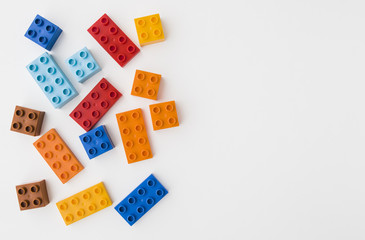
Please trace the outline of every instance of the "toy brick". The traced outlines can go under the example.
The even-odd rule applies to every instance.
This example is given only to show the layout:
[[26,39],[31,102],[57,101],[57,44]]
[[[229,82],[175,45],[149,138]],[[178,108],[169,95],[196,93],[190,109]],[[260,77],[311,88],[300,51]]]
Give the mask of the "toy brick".
[[164,34],[159,14],[155,14],[153,15],[147,16],[139,18],[134,19],[137,33],[140,45],[143,46],[159,42],[164,41]]
[[107,14],[105,14],[98,20],[87,30],[94,38],[109,54],[121,67],[124,67],[132,58],[138,54],[140,50],[116,24],[111,20]]
[[58,177],[63,184],[67,182],[84,168],[66,144],[59,135],[55,129],[51,129],[41,137],[35,142],[33,144],[38,151],[42,156],[47,163]]
[[165,196],[168,192],[159,181],[155,178],[153,174],[152,174],[145,180],[134,190],[123,200],[117,205],[115,206],[115,210],[124,218],[127,223],[131,226],[135,223],[154,206]]
[[55,108],[60,108],[70,101],[79,94],[54,60],[51,55],[46,52],[40,56],[29,64],[26,68],[44,93],[48,99]]
[[94,75],[101,70],[100,67],[93,57],[89,50],[85,47],[84,48],[77,52],[66,60],[66,64],[67,64],[74,77],[76,78],[78,82],[82,83]]
[[161,77],[161,75],[144,71],[138,70],[136,70],[134,81],[132,88],[131,95],[142,97],[154,100],[156,101],[159,88]]
[[69,225],[84,218],[93,214],[111,205],[112,203],[104,185],[103,182],[101,182],[91,187],[71,196],[63,200],[56,203],[58,209],[66,225]]
[[89,131],[105,114],[115,103],[122,95],[116,88],[114,88],[104,77],[90,92],[80,103],[70,114],[70,117],[74,119],[85,131]]
[[102,125],[80,136],[79,137],[87,154],[89,158],[90,159],[94,158],[114,148],[114,146],[107,131],[105,126],[103,125]]
[[57,26],[39,15],[37,15],[31,24],[24,36],[49,51],[51,50],[55,43],[58,38],[62,32],[62,29]]
[[39,111],[19,106],[16,106],[15,109],[11,126],[11,131],[13,131],[33,136],[37,136],[41,134],[40,133],[43,121],[44,115],[45,114],[43,111]]
[[44,207],[49,204],[49,200],[46,186],[46,182],[47,181],[43,180],[39,182],[30,183],[16,186],[17,195],[19,204],[20,210],[26,210],[36,208]]
[[139,108],[137,109],[117,114],[116,115],[117,120],[127,159],[128,163],[132,163],[152,158],[153,157],[150,146],[141,109]]
[[179,123],[177,114],[176,110],[175,101],[172,101],[168,102],[161,103],[155,104],[153,104],[149,106],[154,130],[166,129],[167,128],[175,127],[179,126]]

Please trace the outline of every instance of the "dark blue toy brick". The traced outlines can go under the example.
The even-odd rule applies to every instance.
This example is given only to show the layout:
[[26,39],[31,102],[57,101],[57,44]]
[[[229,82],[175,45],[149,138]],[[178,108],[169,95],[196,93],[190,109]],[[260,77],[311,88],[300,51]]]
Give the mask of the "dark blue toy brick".
[[80,136],[79,137],[87,154],[89,158],[90,159],[94,158],[114,148],[114,146],[112,142],[104,125],[102,125]]
[[151,174],[147,179],[143,181],[140,185],[116,206],[115,209],[127,222],[131,227],[135,223],[156,204],[165,196],[168,192],[156,178]]
[[25,38],[26,37],[39,45],[45,49],[50,51],[58,38],[62,32],[62,29],[57,26],[39,15],[37,15],[30,26],[25,34]]

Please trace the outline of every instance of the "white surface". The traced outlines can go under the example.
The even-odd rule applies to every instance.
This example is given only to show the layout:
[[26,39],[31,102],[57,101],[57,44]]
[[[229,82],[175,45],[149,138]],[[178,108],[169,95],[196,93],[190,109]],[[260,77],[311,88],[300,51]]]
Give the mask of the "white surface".
[[[0,10],[2,26],[0,47],[2,88],[1,99],[1,171],[0,180],[1,196],[0,232],[3,239],[145,239],[319,239],[364,239],[365,163],[364,64],[365,60],[364,1],[329,1],[320,0],[298,1],[178,1],[105,1],[32,1],[20,4],[16,1],[8,1]],[[168,195],[131,228],[111,207],[67,227],[63,223],[55,203],[100,181],[104,182],[115,205],[134,189],[149,173],[153,173],[169,191]],[[78,97],[59,110],[54,109],[24,67],[45,50],[22,36],[37,13],[60,26],[64,31],[51,52],[80,93]],[[42,134],[55,127],[86,168],[73,179],[63,186],[32,145],[36,138],[9,131],[15,104],[46,111]],[[77,137],[84,131],[67,115],[102,77],[107,77],[124,95],[99,123],[106,125],[116,146],[114,150],[90,161]],[[86,31],[105,11],[117,23],[134,42],[138,43],[133,19],[158,12],[161,16],[166,37],[166,42],[147,46],[122,70]],[[136,67],[163,75],[159,101],[176,100],[181,127],[153,132],[147,105],[155,102],[129,95]],[[114,114],[138,107],[143,108],[154,158],[128,166]],[[46,178],[51,202],[46,208],[19,212],[14,185]],[[65,67],[64,60],[84,46],[89,47],[103,70],[83,84],[78,84]]]

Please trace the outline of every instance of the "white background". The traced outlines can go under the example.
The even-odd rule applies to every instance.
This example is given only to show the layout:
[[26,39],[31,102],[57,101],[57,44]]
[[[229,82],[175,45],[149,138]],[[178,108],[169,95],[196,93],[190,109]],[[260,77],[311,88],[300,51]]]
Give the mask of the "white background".
[[[245,239],[319,239],[364,239],[365,209],[364,167],[365,122],[364,105],[365,24],[364,1],[335,0],[279,1],[264,0],[240,1],[153,1],[149,0],[127,1],[31,1],[8,1],[0,8],[1,30],[0,51],[1,95],[1,165],[0,186],[1,194],[0,231],[2,239]],[[61,27],[64,31],[56,43],[51,53],[79,92],[79,96],[59,110],[53,108],[25,68],[27,64],[46,51],[23,36],[37,13]],[[42,134],[52,128],[56,129],[86,168],[63,186],[32,145],[37,138],[9,131],[15,104],[46,111]],[[68,115],[103,76],[125,94],[97,125],[105,124],[117,148],[90,161],[77,137],[85,132]],[[160,13],[166,38],[164,42],[143,47],[141,52],[122,69],[86,31],[103,13],[107,13],[137,45],[138,41],[133,18]],[[153,132],[148,107],[153,101],[129,95],[136,68],[163,74],[158,102],[176,100],[180,127]],[[128,166],[114,114],[142,107],[154,158]],[[101,181],[104,181],[114,205],[67,227],[66,227],[54,203]],[[131,228],[113,208],[119,202],[152,172],[169,191],[168,195]],[[35,181],[46,179],[51,202],[47,207],[26,211],[19,209],[14,185]],[[63,61],[84,46],[88,47],[103,70],[83,84],[76,82]]]

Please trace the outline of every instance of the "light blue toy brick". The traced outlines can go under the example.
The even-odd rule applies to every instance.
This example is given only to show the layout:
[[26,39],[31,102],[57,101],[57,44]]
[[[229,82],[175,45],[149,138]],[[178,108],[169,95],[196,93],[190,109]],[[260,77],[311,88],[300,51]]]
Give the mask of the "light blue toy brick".
[[134,190],[124,199],[117,205],[115,206],[115,210],[125,219],[130,226],[131,226],[135,223],[146,213],[164,197],[168,192],[159,181],[155,178],[153,174],[152,174],[145,180]]
[[80,139],[87,154],[89,158],[90,159],[94,158],[114,148],[114,146],[112,142],[104,125],[102,125],[79,136]]
[[78,82],[82,83],[88,79],[101,70],[99,66],[95,60],[92,55],[86,47],[85,47],[70,57],[66,60],[66,64],[68,65],[70,70],[75,78],[76,78]]
[[79,94],[54,60],[51,55],[46,52],[40,56],[26,66],[27,69],[34,79],[51,103],[55,108],[60,108],[71,100]]

